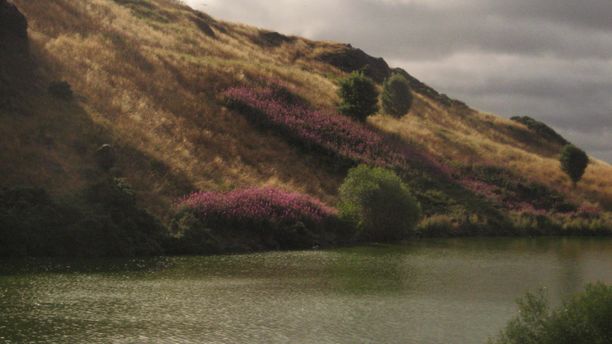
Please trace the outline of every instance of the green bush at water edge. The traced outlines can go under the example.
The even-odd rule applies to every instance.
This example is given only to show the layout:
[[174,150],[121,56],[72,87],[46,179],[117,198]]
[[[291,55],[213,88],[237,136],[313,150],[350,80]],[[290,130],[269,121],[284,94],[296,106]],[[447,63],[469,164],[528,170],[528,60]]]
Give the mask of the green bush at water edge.
[[496,339],[489,341],[490,344],[607,344],[612,343],[612,287],[600,283],[587,286],[585,291],[568,300],[558,309],[552,311],[542,291],[534,294],[530,293],[518,301],[519,309],[519,315],[508,323],[506,327]]
[[357,234],[360,240],[379,241],[391,241],[404,239],[414,234],[416,225],[421,215],[420,205],[413,196],[408,188],[394,172],[381,168],[362,165],[350,170],[340,189],[340,202],[339,209],[342,218],[353,224],[357,229]]

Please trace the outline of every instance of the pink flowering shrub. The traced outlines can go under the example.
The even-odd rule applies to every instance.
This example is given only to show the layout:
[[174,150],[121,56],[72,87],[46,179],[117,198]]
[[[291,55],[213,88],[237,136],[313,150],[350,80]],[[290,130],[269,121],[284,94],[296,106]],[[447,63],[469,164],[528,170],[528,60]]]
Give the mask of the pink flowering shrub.
[[[339,222],[336,210],[309,196],[297,193],[287,192],[273,188],[248,188],[225,192],[198,192],[183,198],[178,205],[180,210],[172,226],[176,237],[181,239],[183,247],[179,248],[180,252],[197,253],[214,253],[226,251],[273,249],[306,248],[340,240],[341,231],[345,228]],[[183,245],[193,245],[193,250]],[[241,247],[232,249],[232,245]]]
[[240,189],[225,193],[215,192],[200,192],[187,196],[180,202],[180,206],[194,210],[198,216],[210,222],[220,221],[225,223],[229,221],[240,223],[253,224],[261,223],[290,224],[301,222],[316,225],[321,225],[330,218],[336,216],[336,210],[327,206],[318,200],[306,195],[282,191],[274,188],[249,188],[247,189]]
[[363,163],[374,166],[405,169],[410,163],[417,163],[424,167],[441,174],[445,173],[439,164],[432,159],[414,150],[406,144],[400,145],[394,142],[389,138],[364,124],[331,111],[314,110],[285,88],[277,85],[256,88],[238,87],[228,89],[224,94],[229,106],[248,116],[250,120],[263,127],[273,129],[303,147],[321,152],[346,161],[350,163]]
[[601,209],[598,205],[587,202],[583,202],[580,206],[577,211],[578,216],[584,217],[587,218],[595,218],[601,215],[602,214],[602,210]]

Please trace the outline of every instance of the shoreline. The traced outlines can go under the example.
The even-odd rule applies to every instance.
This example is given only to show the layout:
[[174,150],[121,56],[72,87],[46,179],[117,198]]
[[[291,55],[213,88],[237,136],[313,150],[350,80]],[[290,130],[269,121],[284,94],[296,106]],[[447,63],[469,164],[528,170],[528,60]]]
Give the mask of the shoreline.
[[493,240],[497,239],[504,240],[525,240],[529,239],[538,240],[559,240],[568,239],[577,240],[581,239],[588,240],[612,240],[612,232],[605,233],[561,235],[553,234],[525,235],[480,235],[476,234],[472,235],[436,236],[419,236],[412,239],[407,239],[399,241],[387,242],[359,242],[317,246],[309,248],[283,249],[238,250],[214,253],[176,253],[166,252],[162,254],[150,255],[101,256],[47,256],[43,255],[15,256],[0,256],[0,262],[4,263],[13,261],[42,260],[54,260],[72,262],[76,260],[84,261],[109,260],[142,259],[167,258],[194,257],[212,257],[246,255],[271,253],[304,252],[326,251],[364,247],[381,247],[406,246],[427,241],[446,240]]

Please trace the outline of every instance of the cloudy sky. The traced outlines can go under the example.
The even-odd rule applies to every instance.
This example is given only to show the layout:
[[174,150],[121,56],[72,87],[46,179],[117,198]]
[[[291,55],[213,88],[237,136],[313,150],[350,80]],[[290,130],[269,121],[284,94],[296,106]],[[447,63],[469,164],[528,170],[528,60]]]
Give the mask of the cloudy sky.
[[384,57],[390,65],[401,67],[439,91],[466,102],[473,107],[505,116],[528,115],[548,123],[570,140],[597,157],[612,162],[612,0],[284,0],[186,0],[191,5],[221,19],[245,23],[307,38],[331,40],[350,43],[372,55]]

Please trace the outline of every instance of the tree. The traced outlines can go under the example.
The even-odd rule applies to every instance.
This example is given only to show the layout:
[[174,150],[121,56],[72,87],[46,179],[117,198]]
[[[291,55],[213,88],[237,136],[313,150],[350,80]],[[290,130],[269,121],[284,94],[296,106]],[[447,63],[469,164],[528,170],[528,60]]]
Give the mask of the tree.
[[403,239],[414,233],[416,225],[421,215],[420,205],[412,195],[409,189],[394,172],[383,168],[361,165],[350,170],[340,189],[340,216],[354,225],[357,229],[358,238],[363,240],[388,241]]
[[354,72],[340,82],[339,96],[342,99],[338,109],[341,113],[355,118],[361,121],[365,121],[368,116],[378,111],[378,92],[373,81],[365,76],[362,72]]
[[382,107],[384,112],[390,115],[398,117],[402,116],[408,112],[412,104],[413,99],[408,80],[403,76],[399,74],[394,74],[384,82],[382,96]]
[[528,294],[518,302],[519,308],[519,315],[510,321],[507,326],[495,341],[489,341],[489,343],[500,344],[522,344],[526,343],[541,344],[597,344],[612,343],[612,287],[599,283],[586,286],[586,291],[565,301],[563,305],[557,309],[551,310],[543,292]]
[[586,153],[580,149],[575,146],[570,144],[565,146],[561,151],[560,160],[561,168],[570,178],[574,186],[582,177],[589,163],[589,159]]

